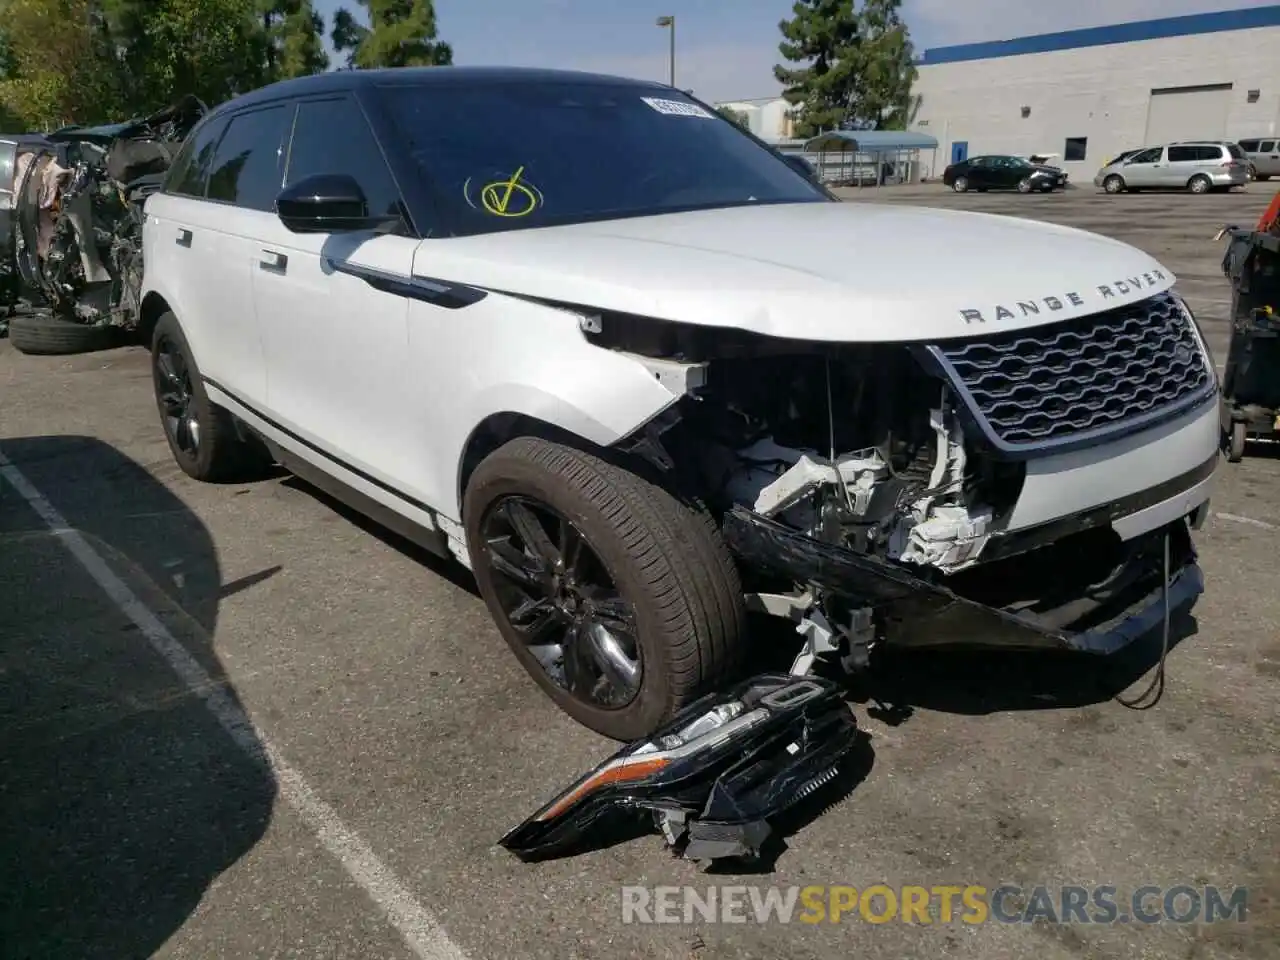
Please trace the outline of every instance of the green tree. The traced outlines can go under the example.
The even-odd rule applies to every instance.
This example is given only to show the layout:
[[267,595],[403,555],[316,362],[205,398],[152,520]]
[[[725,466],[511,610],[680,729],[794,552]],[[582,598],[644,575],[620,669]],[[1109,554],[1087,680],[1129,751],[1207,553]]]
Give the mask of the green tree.
[[860,23],[854,0],[796,0],[792,7],[793,19],[781,21],[779,27],[784,39],[778,47],[782,57],[791,63],[803,65],[792,68],[781,65],[774,66],[775,77],[784,87],[783,97],[796,108],[796,136],[806,137],[823,130],[836,129],[846,118],[849,103],[859,79],[857,53]]
[[3,10],[6,51],[5,75],[0,81],[0,100],[8,122],[30,129],[53,128],[114,111],[119,102],[117,75],[97,4],[89,0],[8,0]]
[[194,94],[211,106],[272,80],[267,69],[267,38],[263,29],[258,0],[101,0],[104,28],[117,55],[124,96],[123,111],[126,116],[161,108],[185,94]]
[[876,129],[904,129],[913,118],[919,99],[912,95],[911,88],[917,76],[912,45],[907,28],[900,16],[901,0],[864,0],[859,16],[860,40],[853,52],[857,82],[852,89],[849,104],[849,118],[859,124],[871,124]]
[[784,58],[798,67],[775,66],[775,76],[784,86],[784,97],[798,108],[797,136],[806,136],[848,124],[882,129],[901,128],[910,122],[915,106],[910,89],[917,75],[909,33],[901,17],[901,0],[863,0],[860,9],[854,0],[797,0],[792,7],[793,18],[779,24],[784,39],[778,48]]
[[449,45],[438,40],[436,17],[432,0],[356,0],[364,9],[367,26],[359,22],[354,14],[343,7],[336,12],[331,37],[335,50],[347,52],[346,66],[353,68],[364,68],[447,65],[452,63],[452,51]]
[[266,60],[265,73],[268,80],[285,79],[323,72],[329,67],[329,58],[325,50],[323,39],[325,27],[323,18],[315,12],[312,0],[259,0]]
[[734,123],[744,128],[749,128],[749,118],[745,113],[733,109],[727,106],[719,106],[716,111],[722,116]]

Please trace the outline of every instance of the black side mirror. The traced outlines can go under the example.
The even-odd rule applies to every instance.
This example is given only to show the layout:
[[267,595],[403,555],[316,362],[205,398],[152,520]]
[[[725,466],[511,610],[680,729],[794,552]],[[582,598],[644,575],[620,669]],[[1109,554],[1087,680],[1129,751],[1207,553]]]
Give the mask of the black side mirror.
[[356,180],[347,174],[318,174],[303,179],[281,191],[276,198],[277,215],[286,228],[295,233],[334,233],[376,229],[398,218],[381,216],[370,216],[367,200]]

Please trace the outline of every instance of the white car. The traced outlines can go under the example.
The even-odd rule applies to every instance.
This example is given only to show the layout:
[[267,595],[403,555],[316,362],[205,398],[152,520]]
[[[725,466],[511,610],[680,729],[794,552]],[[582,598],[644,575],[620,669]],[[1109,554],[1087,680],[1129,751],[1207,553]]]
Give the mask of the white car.
[[728,684],[743,670],[748,611],[778,614],[796,622],[796,673],[826,654],[856,670],[878,644],[952,643],[1113,651],[1160,622],[1166,605],[1188,605],[1204,588],[1189,534],[1205,516],[1219,449],[1218,380],[1197,326],[1163,265],[1126,244],[1061,226],[962,212],[838,202],[751,135],[681,92],[655,84],[564,71],[435,68],[331,73],[277,84],[221,105],[199,124],[146,209],[144,303],[159,409],[176,462],[195,479],[246,478],[270,459],[473,571],[481,594],[514,654],[558,705],[588,727],[619,740],[643,737],[697,696]]

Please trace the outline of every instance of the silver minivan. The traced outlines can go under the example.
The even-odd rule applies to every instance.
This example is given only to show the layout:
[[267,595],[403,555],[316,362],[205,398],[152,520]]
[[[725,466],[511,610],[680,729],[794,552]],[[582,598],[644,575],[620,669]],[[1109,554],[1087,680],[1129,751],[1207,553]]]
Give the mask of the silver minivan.
[[1188,141],[1144,148],[1126,156],[1122,156],[1100,170],[1093,182],[1110,194],[1146,189],[1183,190],[1199,193],[1245,185],[1248,181],[1248,159],[1238,143],[1223,141]]
[[1250,178],[1262,181],[1268,180],[1272,176],[1280,176],[1280,138],[1272,137],[1257,139],[1241,139],[1238,143],[1248,158]]

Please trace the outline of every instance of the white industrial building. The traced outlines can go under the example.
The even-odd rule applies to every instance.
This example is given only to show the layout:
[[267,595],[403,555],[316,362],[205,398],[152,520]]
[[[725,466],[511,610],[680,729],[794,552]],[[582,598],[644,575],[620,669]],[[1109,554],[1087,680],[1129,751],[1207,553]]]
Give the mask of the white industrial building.
[[794,108],[780,97],[719,102],[715,104],[718,108],[730,110],[746,118],[746,124],[753,134],[770,143],[789,140],[793,137],[794,125]]
[[1135,22],[997,41],[927,49],[918,64],[920,105],[911,129],[936,137],[938,149],[921,155],[923,174],[937,176],[949,162],[981,154],[1049,154],[1078,181],[1091,179],[1099,167],[1121,150],[1183,139],[1239,139],[1280,134],[1280,5]]

